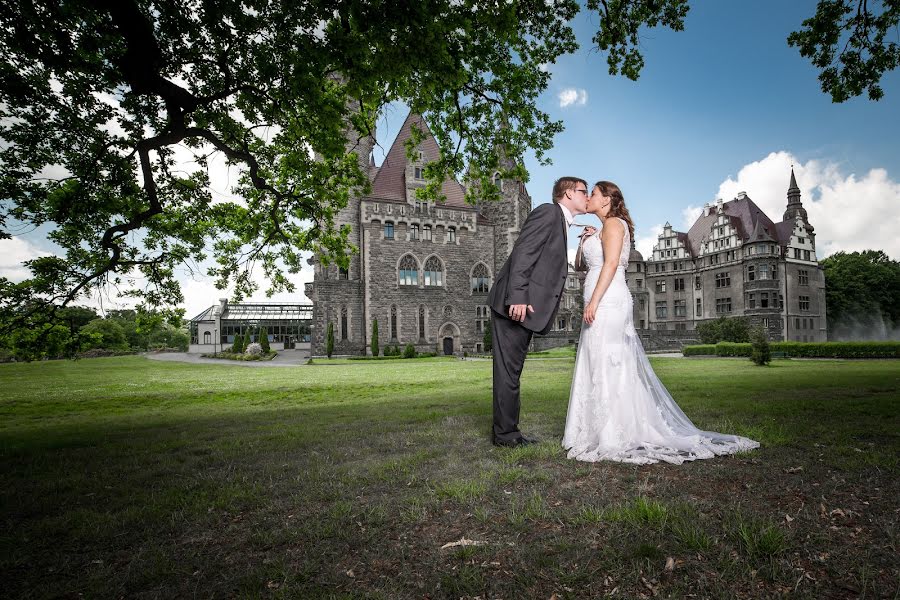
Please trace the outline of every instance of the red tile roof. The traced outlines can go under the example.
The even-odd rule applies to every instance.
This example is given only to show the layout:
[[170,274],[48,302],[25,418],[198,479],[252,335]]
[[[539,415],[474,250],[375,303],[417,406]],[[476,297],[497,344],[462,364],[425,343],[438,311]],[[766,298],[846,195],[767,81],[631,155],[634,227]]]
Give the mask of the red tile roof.
[[[415,124],[426,133],[419,147],[424,155],[425,163],[440,159],[440,148],[421,115],[410,112],[403,124],[395,140],[373,180],[371,197],[385,200],[407,202],[406,169],[408,163],[405,144],[411,135],[411,126]],[[465,190],[457,181],[449,179],[443,182],[441,191],[446,198],[444,205],[452,207],[476,209],[465,201]]]

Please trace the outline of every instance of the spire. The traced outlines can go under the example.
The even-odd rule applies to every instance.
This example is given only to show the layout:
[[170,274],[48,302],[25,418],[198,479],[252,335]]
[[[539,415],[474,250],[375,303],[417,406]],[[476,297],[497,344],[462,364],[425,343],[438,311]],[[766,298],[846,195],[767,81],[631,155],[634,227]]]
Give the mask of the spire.
[[811,232],[815,229],[809,224],[807,213],[801,202],[801,193],[795,177],[793,166],[791,167],[791,175],[789,187],[787,193],[788,204],[785,212],[783,216],[783,221],[795,221],[798,215],[799,215],[808,231]]
[[791,171],[791,175],[789,187],[788,192],[789,197],[791,196],[791,192],[796,191],[798,195],[800,191],[796,181],[793,167],[792,165]]

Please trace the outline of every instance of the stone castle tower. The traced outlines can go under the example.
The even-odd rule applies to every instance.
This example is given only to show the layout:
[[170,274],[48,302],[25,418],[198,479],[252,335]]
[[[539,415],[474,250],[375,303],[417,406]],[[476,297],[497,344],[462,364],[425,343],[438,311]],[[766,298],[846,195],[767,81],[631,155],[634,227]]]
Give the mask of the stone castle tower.
[[[424,166],[440,157],[438,144],[421,116],[409,113],[382,164],[376,167],[372,158],[373,138],[364,138],[347,146],[358,156],[372,183],[369,195],[354,198],[336,215],[336,225],[350,225],[350,240],[360,251],[351,257],[349,269],[344,271],[333,265],[322,265],[315,256],[309,261],[314,267],[314,281],[306,285],[306,296],[313,302],[312,355],[324,355],[327,326],[334,326],[335,354],[364,354],[369,351],[373,322],[378,321],[380,347],[412,344],[418,351],[448,354],[483,351],[484,332],[489,322],[487,294],[495,274],[505,261],[532,206],[530,197],[522,181],[496,179],[503,199],[473,206],[464,202],[465,189],[457,180],[444,180],[441,191],[446,200],[441,203],[419,201],[415,190],[425,186]],[[426,133],[410,160],[405,145],[414,126]]]

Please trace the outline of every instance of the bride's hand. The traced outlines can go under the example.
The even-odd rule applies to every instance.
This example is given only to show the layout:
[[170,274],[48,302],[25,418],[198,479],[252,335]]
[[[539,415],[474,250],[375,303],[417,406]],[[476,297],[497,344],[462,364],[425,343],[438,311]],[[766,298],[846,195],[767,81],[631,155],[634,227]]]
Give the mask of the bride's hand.
[[595,227],[591,226],[586,226],[583,231],[581,235],[578,237],[584,238],[589,237],[594,234],[597,230]]
[[598,303],[590,302],[585,308],[583,318],[584,322],[590,325],[594,321],[595,315],[597,309]]

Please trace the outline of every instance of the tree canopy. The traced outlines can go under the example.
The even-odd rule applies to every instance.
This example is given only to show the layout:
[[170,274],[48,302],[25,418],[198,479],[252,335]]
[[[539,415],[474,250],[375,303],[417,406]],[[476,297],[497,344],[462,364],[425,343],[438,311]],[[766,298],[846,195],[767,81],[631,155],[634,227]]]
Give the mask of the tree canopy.
[[[528,179],[521,158],[531,149],[542,164],[562,126],[537,107],[536,100],[550,82],[546,66],[579,47],[570,22],[581,9],[596,12],[600,21],[592,43],[607,56],[609,72],[637,79],[644,63],[639,44],[642,28],[659,26],[682,30],[689,0],[588,0],[583,8],[573,0],[425,0],[411,3],[351,0],[190,0],[179,3],[154,0],[0,0],[0,239],[25,229],[44,228],[62,253],[28,260],[32,278],[16,283],[0,278],[0,323],[50,332],[59,310],[87,293],[120,285],[151,307],[175,306],[184,300],[174,270],[214,259],[210,272],[221,289],[234,282],[237,300],[255,290],[250,269],[261,267],[272,292],[294,290],[289,275],[300,271],[302,254],[315,251],[323,260],[347,265],[348,229],[335,227],[335,216],[351,196],[368,191],[366,148],[380,110],[399,100],[424,117],[443,151],[440,160],[427,166],[423,198],[440,200],[440,182],[449,175],[471,182],[469,200],[498,198],[492,174]],[[883,12],[873,16],[864,0],[857,8],[864,21],[844,19],[849,2],[819,0],[819,12],[790,40],[829,77],[837,37],[849,30],[856,58],[841,52],[836,102],[868,89],[871,98],[881,97],[876,84],[882,73],[896,67],[896,45],[883,41],[888,25],[897,23],[897,1],[883,0]],[[213,155],[223,155],[242,170],[235,191],[242,201],[213,202],[207,168]],[[411,155],[422,131],[407,146]]]
[[853,253],[838,252],[821,261],[824,271],[828,334],[830,340],[868,340],[888,338],[895,339],[900,327],[900,261],[893,260],[882,251],[868,250]]

